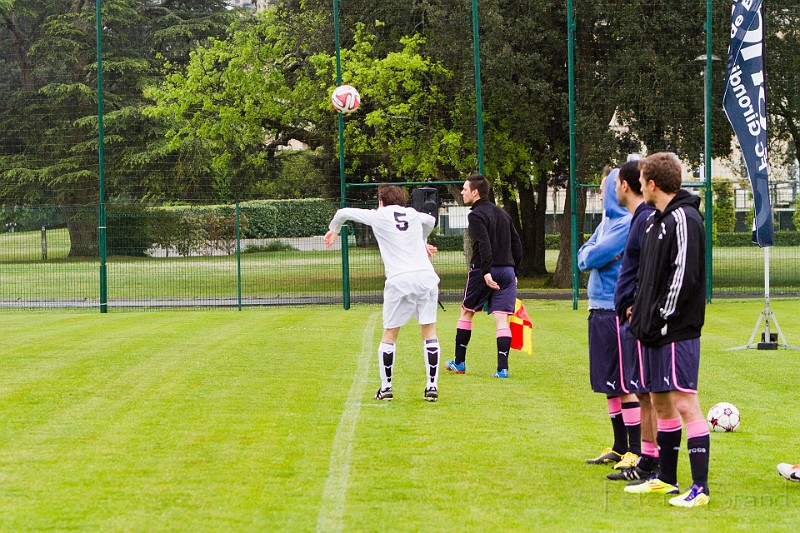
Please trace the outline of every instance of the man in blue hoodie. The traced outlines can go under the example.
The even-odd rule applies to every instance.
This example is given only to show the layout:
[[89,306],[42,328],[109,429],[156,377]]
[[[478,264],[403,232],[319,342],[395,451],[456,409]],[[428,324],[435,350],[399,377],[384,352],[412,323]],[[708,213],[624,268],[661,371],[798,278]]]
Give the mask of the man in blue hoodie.
[[615,310],[614,294],[632,216],[625,208],[619,205],[615,191],[618,169],[614,169],[603,180],[600,187],[604,211],[602,220],[593,234],[578,252],[578,265],[581,271],[590,271],[587,290],[589,301],[588,335],[591,390],[606,395],[609,415],[612,423],[614,442],[613,446],[604,450],[597,458],[587,460],[587,464],[601,464],[616,463],[614,467],[627,468],[635,466],[641,447],[640,405],[635,396],[627,391],[621,375],[620,358],[619,324]]

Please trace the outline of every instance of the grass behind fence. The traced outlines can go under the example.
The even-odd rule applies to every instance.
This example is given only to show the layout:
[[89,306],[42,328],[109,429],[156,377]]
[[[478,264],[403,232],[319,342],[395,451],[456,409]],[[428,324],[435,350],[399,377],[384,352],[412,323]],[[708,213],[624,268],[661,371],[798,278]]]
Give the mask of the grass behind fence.
[[[784,482],[774,470],[778,462],[799,460],[795,420],[782,407],[795,403],[800,370],[793,351],[724,351],[745,342],[762,306],[753,301],[724,301],[710,305],[702,342],[700,397],[704,411],[717,401],[731,401],[743,412],[738,433],[711,435],[711,506],[691,511],[669,508],[665,497],[625,495],[620,484],[604,479],[610,468],[583,464],[610,443],[611,433],[603,396],[589,393],[585,310],[572,311],[569,302],[528,301],[534,324],[534,356],[512,352],[510,380],[494,380],[494,330],[490,318],[477,316],[465,376],[441,375],[439,403],[423,402],[424,365],[418,329],[411,325],[400,334],[394,377],[395,401],[388,405],[371,400],[378,383],[375,352],[380,336],[380,307],[364,305],[347,312],[334,307],[258,309],[235,314],[217,311],[101,314],[0,312],[4,325],[0,356],[5,376],[0,391],[0,530],[188,531],[314,531],[325,515],[347,531],[533,531],[598,531],[665,528],[677,531],[790,531],[800,519],[800,485]],[[800,344],[798,301],[778,300],[773,307],[790,342]],[[456,315],[440,313],[438,325],[445,359],[452,354]],[[680,454],[679,483],[690,483],[685,434]]]
[[[110,301],[124,305],[126,301],[175,301],[177,305],[190,305],[192,300],[203,299],[210,305],[216,300],[235,301],[238,295],[236,256],[232,255],[184,257],[174,255],[169,257],[143,257],[111,256],[108,260],[108,294]],[[0,235],[0,299],[12,302],[53,300],[94,301],[99,297],[99,263],[97,259],[68,258],[69,238],[66,229],[47,231],[47,261],[41,258],[41,232],[8,233]],[[242,294],[244,299],[315,297],[325,296],[334,300],[340,297],[342,280],[340,252],[335,250],[303,251],[291,249],[291,240],[286,239],[286,246],[273,246],[277,250],[241,254]],[[714,248],[714,294],[720,296],[730,293],[762,294],[764,283],[764,251],[754,247]],[[377,249],[352,247],[350,255],[351,290],[356,294],[371,294],[379,300],[384,280],[384,272]],[[800,275],[796,269],[800,247],[772,247],[770,282],[773,294],[797,294],[800,290]],[[466,269],[462,251],[441,251],[434,260],[434,265],[442,281],[440,286],[443,296],[449,299],[457,298],[463,290]],[[548,287],[549,278],[520,278],[520,289],[534,290]],[[546,266],[550,272],[554,271],[558,254],[557,250],[546,250]]]

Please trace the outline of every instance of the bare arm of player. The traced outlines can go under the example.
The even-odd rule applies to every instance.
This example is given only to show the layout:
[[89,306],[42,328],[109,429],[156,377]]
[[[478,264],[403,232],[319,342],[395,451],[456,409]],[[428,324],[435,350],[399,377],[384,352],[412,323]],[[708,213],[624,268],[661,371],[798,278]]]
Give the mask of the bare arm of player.
[[428,257],[432,257],[435,256],[438,251],[438,249],[436,246],[426,243],[426,249]]

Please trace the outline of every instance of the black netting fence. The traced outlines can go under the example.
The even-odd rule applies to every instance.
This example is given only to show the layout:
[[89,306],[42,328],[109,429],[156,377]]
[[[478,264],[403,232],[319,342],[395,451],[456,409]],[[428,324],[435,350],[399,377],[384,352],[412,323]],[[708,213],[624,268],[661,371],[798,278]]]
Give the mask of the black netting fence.
[[[321,237],[333,212],[341,205],[375,207],[374,184],[389,182],[429,184],[459,181],[481,168],[492,181],[495,199],[516,220],[526,251],[519,286],[531,296],[570,297],[569,176],[570,172],[567,2],[290,0],[255,2],[152,0],[105,0],[98,5],[90,0],[19,0],[0,5],[0,88],[0,303],[5,306],[98,307],[104,295],[110,308],[158,308],[166,306],[228,306],[293,303],[342,303],[344,278],[348,278],[353,302],[380,300],[383,269],[368,230],[354,226],[347,273],[343,273],[341,250],[325,250]],[[705,52],[705,0],[616,2],[575,0],[575,116],[579,235],[591,233],[600,216],[593,192],[605,165],[616,165],[635,152],[672,149],[685,161],[687,182],[700,194],[703,144],[703,64],[695,59]],[[774,0],[767,5],[768,61],[775,105],[771,107],[777,243],[772,255],[774,292],[798,295],[796,207],[798,180],[796,125],[798,54],[773,54],[768,50],[797,50],[800,9],[795,1]],[[761,294],[763,287],[762,251],[748,244],[751,203],[730,129],[721,112],[723,62],[714,62],[713,78],[714,276],[714,294]],[[435,237],[443,301],[457,301],[463,289],[465,214],[455,185],[437,185],[440,221]],[[337,74],[362,95],[359,109],[343,117],[340,148],[338,115],[331,107],[330,94],[338,84]],[[717,1],[713,7],[714,54],[724,58],[731,7]],[[102,87],[98,82],[98,44],[102,52]]]

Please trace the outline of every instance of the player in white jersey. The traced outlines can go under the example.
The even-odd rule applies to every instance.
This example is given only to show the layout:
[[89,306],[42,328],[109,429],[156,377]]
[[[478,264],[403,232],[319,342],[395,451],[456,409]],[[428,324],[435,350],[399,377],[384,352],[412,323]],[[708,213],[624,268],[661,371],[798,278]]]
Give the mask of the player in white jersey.
[[424,342],[424,351],[427,373],[424,397],[427,401],[438,401],[438,377],[440,350],[436,329],[439,280],[428,257],[436,254],[436,248],[425,243],[434,226],[435,220],[432,216],[405,206],[407,200],[406,191],[395,185],[383,185],[378,188],[379,206],[376,210],[352,208],[342,208],[337,211],[324,238],[328,247],[333,243],[345,222],[349,220],[370,225],[377,240],[385,269],[386,279],[384,291],[383,318],[384,331],[378,351],[381,386],[374,398],[381,400],[393,400],[392,372],[399,329],[413,316],[419,321]]

